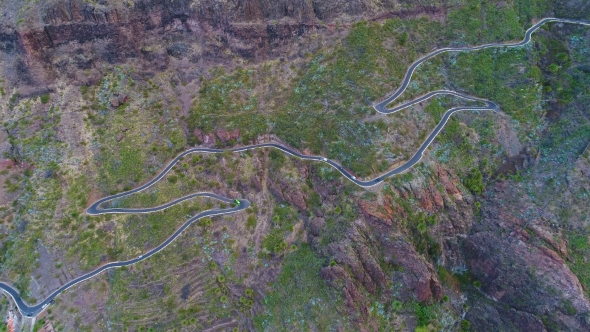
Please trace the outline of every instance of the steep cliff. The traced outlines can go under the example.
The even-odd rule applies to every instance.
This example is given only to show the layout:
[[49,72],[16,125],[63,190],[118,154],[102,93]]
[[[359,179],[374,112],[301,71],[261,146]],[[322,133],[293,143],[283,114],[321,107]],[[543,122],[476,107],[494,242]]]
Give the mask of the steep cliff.
[[[391,2],[355,1],[332,2],[312,1],[193,1],[185,0],[163,1],[158,0],[129,2],[119,1],[91,3],[81,0],[65,1],[42,1],[33,5],[25,5],[16,1],[6,5],[7,9],[13,7],[18,15],[7,16],[1,24],[3,32],[0,38],[3,42],[0,49],[15,59],[4,64],[4,74],[13,84],[36,85],[52,84],[64,71],[70,73],[95,67],[100,63],[121,64],[127,61],[139,61],[143,69],[161,71],[169,67],[169,58],[185,59],[200,67],[215,64],[231,65],[245,61],[258,61],[303,54],[297,51],[298,37],[316,32],[332,32],[359,20],[423,16],[441,17],[446,7],[436,2],[418,5]],[[96,82],[91,78],[85,79],[79,78],[76,84],[82,85]],[[63,59],[74,59],[73,63],[67,63]],[[236,62],[235,56],[242,60]]]

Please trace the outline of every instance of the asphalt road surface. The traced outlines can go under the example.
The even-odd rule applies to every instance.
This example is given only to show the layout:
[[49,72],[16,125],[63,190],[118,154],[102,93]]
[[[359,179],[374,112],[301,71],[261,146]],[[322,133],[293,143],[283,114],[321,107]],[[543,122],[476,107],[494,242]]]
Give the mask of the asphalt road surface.
[[[300,159],[324,162],[336,169],[349,180],[362,187],[370,187],[381,183],[384,179],[406,171],[420,161],[424,152],[440,132],[452,114],[459,111],[470,110],[485,110],[500,111],[497,105],[490,101],[453,91],[441,90],[432,92],[396,107],[390,109],[386,106],[396,100],[406,89],[416,68],[425,61],[443,52],[474,51],[494,47],[516,47],[525,45],[530,42],[532,33],[545,23],[552,22],[557,22],[579,24],[590,26],[589,22],[575,20],[551,18],[545,18],[527,30],[524,38],[521,42],[509,44],[489,44],[471,47],[449,48],[438,49],[413,63],[409,68],[399,89],[383,101],[373,106],[378,112],[388,114],[397,112],[439,94],[450,94],[468,100],[484,103],[486,106],[458,107],[447,110],[438,124],[416,152],[411,159],[402,165],[373,179],[367,180],[358,179],[336,162],[320,156],[308,156],[279,144],[269,143],[247,146],[233,149],[229,151],[238,152],[259,148],[275,148]],[[69,288],[81,282],[91,278],[110,268],[128,266],[148,258],[167,247],[179,235],[194,222],[204,217],[234,213],[248,208],[251,204],[248,200],[240,199],[240,204],[230,208],[204,211],[190,218],[163,243],[147,252],[133,259],[105,264],[90,272],[68,282],[57,289],[41,302],[35,305],[29,305],[23,301],[17,290],[7,283],[0,282],[0,288],[6,292],[12,297],[21,313],[26,316],[33,317],[37,315],[52,303],[53,299]],[[226,203],[235,204],[233,199],[210,193],[197,193],[185,196],[163,205],[151,208],[101,208],[103,203],[142,191],[152,186],[164,177],[182,157],[192,153],[222,153],[227,150],[203,148],[193,148],[180,154],[160,173],[152,180],[140,187],[124,192],[106,197],[97,201],[88,208],[86,212],[90,215],[95,215],[115,213],[149,213],[163,210],[184,201],[197,197],[210,197]]]

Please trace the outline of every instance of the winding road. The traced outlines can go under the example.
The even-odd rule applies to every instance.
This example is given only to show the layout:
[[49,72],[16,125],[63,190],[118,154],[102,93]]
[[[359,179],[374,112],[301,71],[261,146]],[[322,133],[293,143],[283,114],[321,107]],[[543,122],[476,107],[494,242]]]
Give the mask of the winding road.
[[[239,152],[260,148],[275,148],[300,159],[323,162],[328,164],[337,170],[349,180],[362,187],[370,187],[380,184],[384,179],[406,171],[420,161],[424,152],[434,140],[443,128],[452,114],[459,111],[470,110],[488,110],[500,112],[499,106],[490,101],[453,91],[445,90],[434,91],[418,98],[390,109],[386,106],[396,100],[406,89],[416,68],[425,61],[441,53],[448,52],[474,51],[494,47],[516,47],[525,45],[530,42],[532,33],[545,23],[552,22],[579,24],[590,26],[590,22],[566,19],[546,18],[540,21],[527,30],[524,39],[517,43],[505,43],[489,44],[471,47],[449,48],[438,49],[414,62],[408,69],[400,87],[390,96],[383,101],[372,105],[377,112],[388,114],[394,113],[438,95],[446,94],[456,96],[467,100],[481,102],[486,106],[457,107],[447,110],[437,125],[412,157],[402,165],[373,179],[367,180],[358,179],[336,162],[320,156],[308,156],[282,145],[273,143],[267,143],[236,148],[228,151]],[[249,200],[239,199],[240,204],[224,209],[214,209],[201,212],[189,219],[160,245],[133,259],[105,264],[90,272],[68,282],[57,289],[41,302],[35,305],[27,305],[20,296],[17,290],[7,283],[0,282],[0,288],[11,296],[22,314],[29,317],[37,316],[41,312],[60,294],[69,288],[93,277],[108,269],[131,265],[148,258],[167,247],[174,240],[188,227],[197,220],[206,217],[234,213],[248,208],[250,204]],[[182,202],[197,197],[207,197],[216,199],[223,202],[232,204],[235,200],[212,193],[196,193],[185,196],[160,206],[151,208],[101,208],[102,204],[112,200],[143,191],[159,181],[185,156],[192,153],[222,153],[228,150],[202,148],[193,148],[182,153],[169,163],[167,167],[149,182],[137,188],[100,199],[87,208],[87,214],[92,215],[123,213],[149,213],[163,210]]]

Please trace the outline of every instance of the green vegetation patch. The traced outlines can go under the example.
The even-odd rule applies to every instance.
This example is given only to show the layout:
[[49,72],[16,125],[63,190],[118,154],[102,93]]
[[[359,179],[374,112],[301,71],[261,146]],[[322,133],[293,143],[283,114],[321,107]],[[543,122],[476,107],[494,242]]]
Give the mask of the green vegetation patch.
[[[448,23],[446,29],[448,38],[453,41],[474,45],[482,43],[499,42],[522,38],[524,31],[521,27],[516,11],[511,5],[505,2],[500,6],[501,1],[477,0],[467,0],[465,5],[456,10],[450,12],[448,18]],[[528,21],[524,24],[531,24]]]
[[233,320],[242,322],[246,313],[238,313],[239,309],[252,305],[254,295],[251,290],[246,289],[241,303],[229,290],[229,286],[242,287],[234,275],[231,261],[219,267],[213,259],[213,255],[229,255],[231,246],[228,234],[224,232],[218,237],[203,231],[199,235],[186,232],[161,252],[130,268],[113,269],[107,273],[108,287],[108,304],[106,309],[109,320],[116,330],[129,330],[136,331],[141,328],[162,331],[178,330],[185,331],[201,331]]
[[[112,71],[106,75],[95,85],[83,89],[82,96],[87,105],[82,108],[87,112],[86,127],[93,135],[91,143],[95,150],[93,162],[98,174],[98,185],[103,193],[110,194],[133,188],[161,168],[164,162],[186,148],[187,140],[180,122],[181,118],[179,107],[174,107],[175,101],[170,95],[165,93],[166,86],[160,87],[150,79],[140,85],[130,78],[128,68],[114,67]],[[153,79],[163,80],[162,76]],[[143,94],[138,93],[143,89]]]
[[317,256],[307,244],[303,244],[295,251],[286,256],[281,272],[271,290],[264,299],[265,311],[253,319],[259,331],[288,331],[317,330],[321,331],[336,330],[340,327],[348,327],[348,322],[345,316],[341,315],[338,311],[342,304],[342,299],[337,295],[335,290],[326,285],[319,275],[321,269],[327,262]]
[[272,222],[272,227],[269,233],[262,241],[262,247],[266,249],[269,253],[279,254],[287,249],[287,243],[283,240],[286,234],[293,231],[293,227],[298,217],[293,210],[293,209],[288,206],[281,206],[279,207],[275,207],[273,211]]
[[[11,225],[7,225],[11,231],[2,244],[0,262],[2,266],[2,270],[8,272],[7,276],[11,279],[25,301],[32,303],[36,302],[30,295],[28,288],[31,280],[32,271],[39,266],[38,258],[39,254],[37,249],[40,242],[46,242],[45,236],[51,228],[55,211],[63,193],[61,180],[57,177],[61,171],[59,165],[62,161],[62,155],[63,143],[56,138],[61,119],[60,110],[52,106],[47,108],[39,115],[31,116],[31,99],[22,100],[17,109],[22,117],[18,119],[3,123],[12,149],[5,157],[9,158],[18,163],[24,163],[27,167],[15,170],[18,174],[13,177],[9,185],[5,184],[7,190],[12,191],[16,198],[10,206],[6,206],[3,212],[4,216],[10,215]],[[36,126],[36,130],[31,130],[31,126]]]
[[228,75],[223,68],[219,67],[212,72],[213,78],[209,80],[203,80],[199,93],[199,98],[192,109],[189,118],[189,128],[194,129],[200,129],[206,132],[210,132],[219,127],[224,127],[230,130],[239,129],[242,142],[248,143],[267,131],[267,125],[258,108],[257,96],[251,91],[257,86],[253,71],[240,68]]
[[134,234],[125,241],[125,246],[138,249],[143,251],[146,248],[154,247],[160,244],[180,226],[190,218],[205,209],[210,209],[215,205],[214,200],[208,199],[203,204],[200,198],[197,200],[187,201],[174,206],[162,211],[146,214],[129,215],[126,219],[125,233]]
[[588,290],[590,286],[590,269],[588,269],[586,262],[590,256],[590,246],[587,232],[582,234],[570,233],[568,237],[568,264],[573,273],[577,276],[581,284],[587,289],[586,293],[590,296],[590,292]]

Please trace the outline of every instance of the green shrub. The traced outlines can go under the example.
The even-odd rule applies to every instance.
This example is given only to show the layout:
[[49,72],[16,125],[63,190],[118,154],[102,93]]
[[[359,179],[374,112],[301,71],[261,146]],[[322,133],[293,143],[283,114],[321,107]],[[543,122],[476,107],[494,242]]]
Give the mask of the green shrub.
[[213,222],[211,218],[204,218],[199,221],[198,225],[202,227],[209,227],[211,226]]
[[254,229],[256,227],[257,221],[255,216],[253,215],[249,215],[247,219],[246,226],[248,229]]
[[276,149],[271,149],[269,153],[270,165],[277,169],[278,169],[282,167],[286,159],[283,152]]
[[413,310],[417,320],[418,326],[426,326],[436,318],[436,314],[434,306],[429,306],[425,304],[419,302],[415,302],[413,306]]
[[399,35],[398,39],[399,43],[401,46],[405,46],[407,42],[408,38],[408,34],[405,30],[403,33]]
[[485,188],[483,182],[483,177],[481,171],[477,168],[473,168],[475,169],[472,169],[468,177],[464,180],[464,184],[466,188],[467,188],[477,195],[481,195],[483,192]]
[[50,98],[51,97],[47,94],[44,94],[40,96],[40,99],[41,103],[46,104],[49,102]]
[[461,332],[465,332],[470,331],[470,326],[471,326],[470,322],[466,320],[462,320],[460,325],[460,330]]
[[589,248],[588,237],[585,235],[579,235],[575,234],[570,236],[569,235],[568,242],[570,249],[574,249],[575,251],[582,252],[587,249]]
[[574,307],[572,302],[570,301],[572,300],[567,299],[562,302],[563,306],[563,307],[568,315],[572,316],[577,314],[578,312],[576,308]]
[[554,63],[550,64],[547,68],[547,70],[555,74],[559,71],[560,68],[558,64]]
[[178,178],[176,175],[169,175],[167,178],[167,179],[170,183],[175,184],[177,182]]

